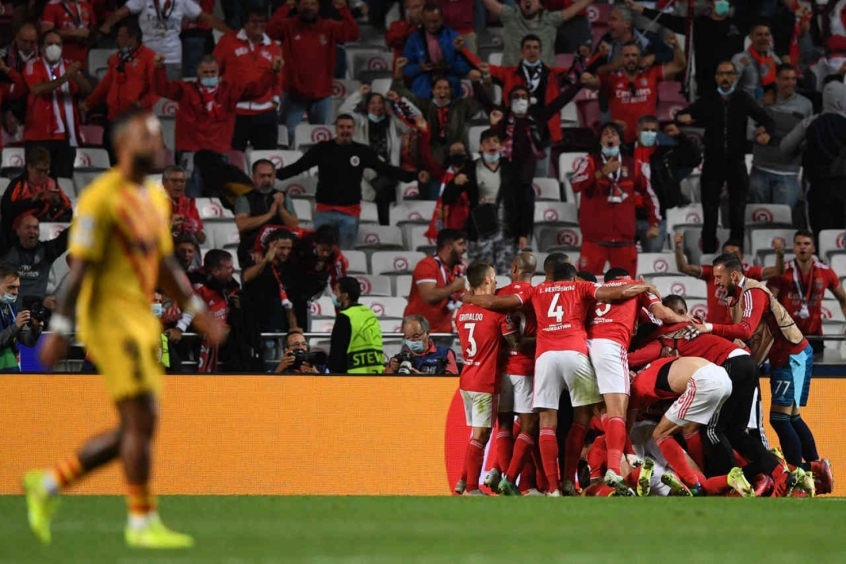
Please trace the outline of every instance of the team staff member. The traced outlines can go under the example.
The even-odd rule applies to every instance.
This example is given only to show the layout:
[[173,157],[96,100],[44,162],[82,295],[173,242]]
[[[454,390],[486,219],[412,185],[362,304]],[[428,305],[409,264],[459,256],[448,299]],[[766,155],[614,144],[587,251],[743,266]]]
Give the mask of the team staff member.
[[[816,249],[812,232],[802,229],[794,233],[793,251],[796,258],[789,264],[787,270],[781,275],[770,280],[768,284],[769,289],[791,316],[803,335],[822,335],[822,313],[821,309],[826,290],[830,290],[838,301],[842,311],[846,316],[846,292],[841,285],[837,274],[827,265],[815,259]],[[815,354],[821,354],[824,347],[823,341],[818,340],[811,343]]]
[[369,307],[357,303],[362,289],[355,277],[342,277],[333,288],[332,300],[339,311],[332,329],[328,365],[330,372],[338,374],[381,374],[384,370],[384,358],[381,329],[378,320]]
[[730,339],[739,339],[747,343],[758,364],[768,357],[771,368],[770,382],[772,395],[770,423],[778,435],[781,447],[789,464],[820,473],[822,463],[818,454],[813,434],[801,417],[800,408],[807,405],[813,362],[812,349],[785,309],[763,284],[743,276],[741,261],[734,254],[722,254],[713,261],[715,282],[724,289],[729,297],[733,324],[700,324],[693,327],[701,333],[710,333]]
[[672,61],[663,65],[656,65],[645,69],[641,69],[642,55],[640,45],[633,41],[623,45],[621,52],[622,67],[614,72],[597,75],[587,86],[594,89],[600,89],[606,96],[612,120],[625,123],[624,135],[626,144],[637,140],[638,120],[641,116],[657,114],[658,83],[663,80],[667,80],[677,73],[683,71],[686,65],[686,58],[684,52],[679,45],[675,34],[670,32],[665,41],[673,47],[674,57]]
[[750,117],[758,126],[756,142],[766,146],[771,140],[767,132],[774,131],[774,120],[743,90],[735,91],[737,71],[733,63],[726,61],[718,65],[716,77],[719,89],[707,93],[677,114],[676,121],[683,125],[695,124],[705,129],[703,140],[704,148],[704,158],[701,187],[704,216],[702,232],[702,249],[704,253],[714,253],[717,248],[716,234],[720,197],[724,183],[728,182],[730,219],[730,238],[742,242],[744,235],[745,207],[748,190],[748,175],[745,163],[745,156],[747,144],[747,121]]
[[[688,264],[683,249],[684,233],[676,233],[674,237],[676,265],[678,271],[706,282],[707,290],[707,307],[708,313],[707,322],[728,324],[732,323],[728,300],[723,288],[715,284],[713,267],[709,265],[700,266]],[[735,255],[741,263],[743,276],[760,281],[765,281],[783,273],[785,265],[782,239],[774,239],[772,244],[777,254],[775,267],[763,267],[750,265],[744,262],[743,248],[739,241],[729,240],[722,245],[722,253]]]
[[87,111],[105,102],[108,110],[108,119],[103,145],[109,150],[111,163],[115,162],[110,140],[110,125],[124,112],[132,108],[140,107],[146,109],[151,109],[158,99],[153,89],[153,81],[155,52],[141,44],[141,31],[134,22],[127,21],[118,25],[116,40],[119,51],[108,58],[108,69],[105,75],[95,89],[80,105],[81,111]]
[[[214,50],[213,55],[218,60],[221,76],[236,83],[244,84],[260,80],[265,71],[271,70],[274,59],[282,57],[282,49],[265,34],[267,22],[266,9],[252,5],[247,14],[247,20],[242,30],[223,35]],[[275,87],[260,97],[252,100],[239,102],[236,106],[236,123],[231,147],[238,151],[246,151],[248,142],[253,150],[273,150],[277,149],[278,125],[278,110],[282,89],[281,76]]]
[[635,245],[636,223],[636,193],[641,194],[650,224],[646,237],[653,238],[658,237],[661,218],[656,215],[655,196],[640,168],[636,167],[633,158],[619,153],[623,135],[618,125],[614,122],[603,125],[600,135],[601,152],[590,155],[579,161],[574,175],[571,180],[574,192],[582,194],[579,216],[580,227],[584,238],[578,268],[600,276],[605,270],[605,262],[609,261],[611,269],[617,267],[629,272],[637,272],[637,250]]
[[[411,374],[444,374],[457,375],[459,372],[454,351],[446,347],[436,345],[429,337],[430,327],[428,322],[422,315],[415,314],[403,317],[402,330],[404,337],[402,351],[410,354],[413,362]],[[398,372],[400,364],[396,357],[392,357],[385,369],[384,374],[394,374]]]
[[318,184],[315,195],[316,204],[314,216],[314,224],[316,228],[326,225],[335,225],[339,232],[340,248],[351,249],[357,236],[362,196],[361,183],[365,169],[371,169],[379,174],[401,182],[413,182],[417,176],[414,171],[407,171],[384,162],[370,146],[353,141],[356,120],[348,114],[340,114],[336,120],[336,138],[319,143],[311,148],[295,163],[277,170],[277,179],[282,180],[304,173],[313,167],[318,167]]
[[465,277],[459,273],[462,257],[466,250],[466,238],[463,232],[451,229],[443,229],[437,235],[437,254],[425,258],[418,263],[413,272],[411,289],[404,315],[421,314],[429,323],[434,333],[452,333],[452,315],[458,304],[456,296],[465,289]]

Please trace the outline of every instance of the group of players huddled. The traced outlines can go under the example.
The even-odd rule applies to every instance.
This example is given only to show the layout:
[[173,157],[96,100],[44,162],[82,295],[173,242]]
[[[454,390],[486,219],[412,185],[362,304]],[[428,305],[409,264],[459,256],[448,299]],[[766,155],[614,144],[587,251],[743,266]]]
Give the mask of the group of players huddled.
[[[468,425],[472,428],[461,477],[453,491],[466,496],[486,495],[479,487],[487,444],[496,426],[495,460],[483,483],[501,495],[635,495],[811,497],[834,490],[830,461],[819,457],[811,431],[798,410],[807,403],[813,358],[811,348],[789,315],[764,284],[743,275],[743,265],[735,254],[726,253],[713,260],[714,283],[726,293],[731,324],[711,324],[689,315],[683,297],[672,295],[660,299],[654,286],[634,279],[623,269],[611,267],[600,284],[591,273],[578,272],[564,253],[551,253],[544,262],[545,281],[534,287],[531,282],[537,266],[533,254],[523,252],[513,260],[510,285],[497,290],[495,269],[487,263],[470,263],[466,273],[469,287],[455,318],[465,362],[459,383]],[[759,365],[769,360],[772,397],[770,420],[782,447],[769,449],[760,416]],[[559,402],[566,389],[572,406],[572,419],[559,465]]]

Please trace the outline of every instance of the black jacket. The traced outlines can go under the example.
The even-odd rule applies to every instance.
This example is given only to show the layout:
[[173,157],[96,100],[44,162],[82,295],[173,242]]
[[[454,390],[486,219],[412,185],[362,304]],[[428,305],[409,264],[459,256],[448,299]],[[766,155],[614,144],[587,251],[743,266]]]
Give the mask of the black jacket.
[[737,90],[725,98],[715,90],[704,95],[678,114],[689,114],[695,121],[695,125],[705,129],[703,140],[705,159],[716,163],[724,159],[738,160],[743,158],[747,151],[747,118],[752,118],[754,122],[765,127],[769,133],[774,131],[774,121],[745,91]]

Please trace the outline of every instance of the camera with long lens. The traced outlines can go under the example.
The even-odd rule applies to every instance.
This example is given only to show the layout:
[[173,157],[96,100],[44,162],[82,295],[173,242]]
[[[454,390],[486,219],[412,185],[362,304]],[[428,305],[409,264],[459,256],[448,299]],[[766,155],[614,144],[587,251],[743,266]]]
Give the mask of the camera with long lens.
[[305,363],[307,363],[314,366],[326,364],[327,360],[327,355],[322,351],[318,351],[310,352],[303,349],[295,349],[292,351],[295,360],[291,368],[298,369]]
[[23,309],[29,311],[30,313],[31,320],[40,322],[42,324],[47,323],[51,317],[52,311],[45,307],[42,300],[36,296],[25,296],[23,299]]
[[413,364],[413,357],[411,353],[406,351],[402,351],[393,357],[399,364],[399,368],[397,371],[397,375],[410,375]]

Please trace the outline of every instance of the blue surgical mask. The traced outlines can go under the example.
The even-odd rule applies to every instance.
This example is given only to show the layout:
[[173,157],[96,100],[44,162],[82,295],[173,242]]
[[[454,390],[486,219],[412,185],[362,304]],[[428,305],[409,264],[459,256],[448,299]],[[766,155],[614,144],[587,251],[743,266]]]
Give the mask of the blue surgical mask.
[[655,145],[657,141],[658,131],[641,131],[639,137],[640,144],[645,147],[651,147]]
[[730,9],[730,5],[729,1],[725,0],[716,0],[714,4],[715,11],[716,15],[721,17],[727,15]]
[[151,310],[153,314],[156,318],[161,318],[163,314],[163,304],[157,303],[153,303],[155,304],[151,304]]
[[339,299],[335,294],[332,294],[331,299],[334,306],[339,308],[342,306],[342,302]]
[[386,117],[385,115],[380,115],[378,116],[371,113],[368,113],[368,118],[371,122],[375,123],[379,123],[383,121]]
[[0,303],[6,304],[8,305],[15,304],[17,300],[17,296],[15,296],[9,293],[5,293],[4,295],[0,296]]
[[542,60],[538,59],[538,60],[534,62],[530,62],[524,59],[523,59],[522,63],[526,66],[534,68],[539,66],[542,64]]
[[492,155],[487,153],[482,153],[482,155],[485,161],[489,163],[495,163],[499,161],[501,157],[502,156],[498,153]]
[[220,79],[217,75],[213,77],[202,77],[200,80],[200,84],[205,87],[212,88],[218,86]]
[[423,341],[415,341],[405,340],[406,347],[414,353],[419,354],[425,352],[425,347]]
[[731,94],[735,91],[735,87],[733,84],[728,90],[724,90],[720,87],[718,85],[718,91],[721,95],[725,95],[726,96]]
[[612,158],[618,156],[620,152],[620,146],[610,147],[602,146],[601,150],[603,155],[608,158]]

